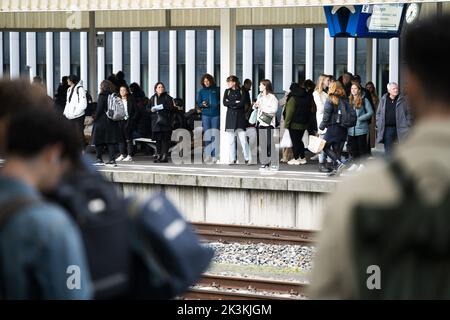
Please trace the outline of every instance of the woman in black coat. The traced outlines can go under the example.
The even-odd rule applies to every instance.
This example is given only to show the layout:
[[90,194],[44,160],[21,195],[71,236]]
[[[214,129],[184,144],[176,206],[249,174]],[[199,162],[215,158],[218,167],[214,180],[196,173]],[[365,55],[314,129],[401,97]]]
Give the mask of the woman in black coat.
[[147,108],[151,110],[152,114],[152,136],[156,143],[157,153],[155,159],[155,163],[168,162],[168,152],[170,144],[172,131],[171,116],[171,112],[174,107],[173,99],[165,91],[165,85],[161,82],[156,83],[154,88],[155,94],[151,97]]
[[108,96],[116,90],[114,86],[109,80],[103,80],[100,85],[100,93],[98,97],[96,111],[93,117],[94,118],[93,135],[92,142],[95,146],[97,159],[94,165],[104,165],[102,158],[103,149],[105,145],[108,147],[109,161],[105,164],[111,166],[116,166],[115,157],[115,145],[123,141],[118,121],[114,121],[108,118],[106,114],[108,107]]
[[229,76],[227,79],[227,83],[229,88],[224,91],[223,104],[227,109],[225,129],[229,134],[230,157],[229,164],[235,164],[237,159],[236,148],[236,135],[240,140],[246,164],[248,164],[250,159],[249,148],[245,134],[245,132],[247,125],[247,121],[245,115],[245,105],[248,103],[245,92],[239,87],[239,79],[235,76]]
[[122,85],[119,89],[119,94],[125,107],[126,115],[124,120],[119,122],[119,126],[121,131],[123,142],[119,143],[120,155],[115,161],[132,161],[133,143],[133,133],[135,129],[136,124],[137,108],[135,100],[130,93],[129,89],[126,85]]
[[328,175],[339,175],[346,167],[340,159],[341,150],[347,138],[348,129],[340,125],[341,119],[341,114],[339,114],[339,106],[347,102],[343,85],[338,80],[329,86],[328,95],[329,97],[325,103],[323,119],[319,127],[320,130],[327,128],[324,138],[326,142],[323,152],[334,161],[335,169]]

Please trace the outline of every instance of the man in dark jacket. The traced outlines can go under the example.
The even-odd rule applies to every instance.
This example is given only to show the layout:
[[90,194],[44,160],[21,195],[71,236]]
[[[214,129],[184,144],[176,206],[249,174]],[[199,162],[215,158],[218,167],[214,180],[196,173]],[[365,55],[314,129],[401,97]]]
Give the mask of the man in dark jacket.
[[392,82],[387,85],[388,92],[381,99],[378,107],[376,116],[377,138],[377,143],[384,143],[386,157],[391,154],[394,143],[401,142],[406,138],[412,124],[412,116],[408,106],[408,102],[405,96],[399,94],[398,83]]
[[65,76],[61,78],[63,79],[62,80],[57,89],[54,100],[55,107],[61,114],[65,111],[64,110],[66,104],[67,96],[67,91],[69,87],[68,82],[67,83],[68,78],[69,77]]

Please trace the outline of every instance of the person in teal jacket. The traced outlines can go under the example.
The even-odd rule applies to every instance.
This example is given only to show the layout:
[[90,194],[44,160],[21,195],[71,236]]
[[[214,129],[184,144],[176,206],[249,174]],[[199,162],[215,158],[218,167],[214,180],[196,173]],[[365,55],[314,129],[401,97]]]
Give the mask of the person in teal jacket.
[[355,108],[357,115],[357,122],[355,126],[348,129],[348,146],[352,157],[355,163],[348,169],[351,171],[356,169],[359,163],[359,168],[362,168],[360,162],[361,158],[365,156],[368,152],[367,144],[368,142],[367,137],[369,130],[369,122],[374,112],[368,99],[363,96],[361,88],[358,84],[354,83],[351,87],[351,93],[349,100],[351,107]]
[[[209,74],[204,74],[201,79],[201,84],[203,88],[199,91],[197,99],[197,105],[202,111],[202,126],[205,134],[209,129],[215,129],[219,130],[220,126],[220,89],[216,86],[214,78]],[[211,162],[215,163],[216,159],[215,146],[212,150],[208,150],[205,154],[205,162]],[[206,140],[204,145],[205,151],[209,144],[214,142],[215,138],[210,134],[204,139]]]

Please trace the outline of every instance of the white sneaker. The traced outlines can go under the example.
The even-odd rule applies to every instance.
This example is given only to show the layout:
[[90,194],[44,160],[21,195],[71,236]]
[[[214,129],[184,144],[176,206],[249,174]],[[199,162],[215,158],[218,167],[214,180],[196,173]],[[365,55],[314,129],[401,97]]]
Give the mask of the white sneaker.
[[214,157],[212,157],[212,160],[211,160],[213,164],[216,164],[217,163],[217,159]]
[[300,160],[293,159],[289,161],[286,163],[289,165],[300,165]]
[[364,170],[365,169],[365,165],[361,164],[357,169],[358,172]]
[[122,161],[126,158],[121,154],[117,159],[116,157],[116,161],[115,159],[116,162]]
[[124,162],[128,162],[133,161],[132,157],[129,155],[127,157],[123,159]]
[[275,165],[271,165],[269,170],[272,171],[278,171],[279,170],[279,166]]
[[311,161],[314,161],[319,160],[319,155],[317,154],[310,158]]
[[353,163],[347,171],[351,172],[354,171],[355,171],[359,168],[358,165],[354,164]]
[[304,165],[308,163],[307,162],[306,158],[299,158],[301,159],[297,160],[300,165]]

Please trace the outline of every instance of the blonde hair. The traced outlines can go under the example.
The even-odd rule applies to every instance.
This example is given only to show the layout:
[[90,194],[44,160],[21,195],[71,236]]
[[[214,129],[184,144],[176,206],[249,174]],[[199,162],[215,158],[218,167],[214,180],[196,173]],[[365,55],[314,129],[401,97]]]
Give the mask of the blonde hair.
[[339,99],[345,97],[345,91],[341,82],[340,81],[336,81],[332,83],[331,83],[329,87],[328,94],[329,98],[334,105],[337,106],[339,105]]
[[350,104],[353,105],[358,109],[362,107],[363,103],[362,90],[360,85],[356,83],[353,83],[351,87],[356,86],[358,90],[358,92],[356,96],[356,98],[352,95],[354,94],[350,94],[349,99]]
[[317,91],[320,95],[323,91],[323,85],[324,81],[330,76],[323,74],[321,74],[318,79],[316,84],[315,91]]

